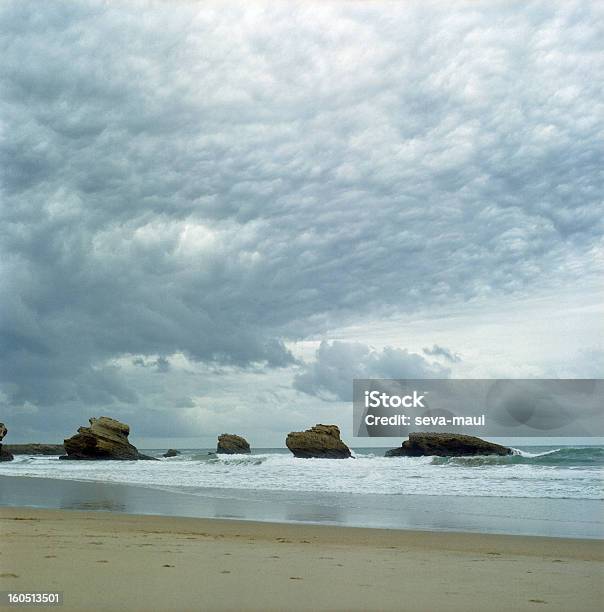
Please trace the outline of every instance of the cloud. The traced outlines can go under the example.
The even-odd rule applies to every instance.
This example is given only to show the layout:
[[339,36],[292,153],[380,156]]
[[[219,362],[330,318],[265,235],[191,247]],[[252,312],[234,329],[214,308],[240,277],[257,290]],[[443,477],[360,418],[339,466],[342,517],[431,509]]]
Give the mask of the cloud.
[[426,347],[422,349],[424,354],[434,357],[441,357],[448,361],[452,363],[458,363],[463,359],[457,354],[444,347],[434,344],[432,348]]
[[323,340],[318,348],[315,361],[305,365],[302,371],[294,377],[294,388],[308,394],[345,401],[352,401],[352,387],[353,379],[408,379],[449,378],[450,370],[436,363],[430,363],[421,355],[402,349],[387,347],[379,351],[360,343],[352,343],[335,341],[330,343]]
[[154,367],[157,373],[165,373],[170,371],[170,364],[169,360],[162,356],[160,356],[153,360],[147,361],[141,357],[137,357],[132,360],[132,364],[137,366],[146,368],[150,367]]
[[[601,122],[600,4],[583,2],[475,5],[413,2],[385,6],[380,3],[170,3],[40,2],[21,0],[1,3],[0,28],[4,35],[0,60],[0,283],[0,384],[3,410],[17,417],[25,407],[85,414],[106,406],[118,411],[146,410],[148,391],[120,358],[150,360],[182,354],[193,363],[247,370],[296,367],[288,345],[299,340],[328,336],[338,326],[478,302],[496,304],[500,297],[549,295],[560,287],[575,287],[578,294],[602,272]],[[164,370],[165,403],[179,399],[177,373]]]

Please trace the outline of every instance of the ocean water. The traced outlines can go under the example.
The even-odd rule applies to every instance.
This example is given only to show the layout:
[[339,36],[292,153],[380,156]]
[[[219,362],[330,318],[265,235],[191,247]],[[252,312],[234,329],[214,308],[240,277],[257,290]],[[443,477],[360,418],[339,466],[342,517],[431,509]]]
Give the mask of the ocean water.
[[[57,457],[17,456],[13,462],[0,464],[0,505],[21,505],[247,519],[337,524],[373,527],[452,530],[604,538],[604,447],[522,447],[510,456],[391,458],[383,457],[384,449],[355,448],[353,460],[295,459],[287,449],[264,449],[249,455],[213,455],[209,449],[188,449],[175,458],[135,462],[97,461],[93,462],[61,461]],[[151,449],[143,452],[160,457],[164,449]]]
[[[515,454],[510,456],[387,458],[383,456],[384,449],[355,449],[355,460],[297,459],[286,449],[268,449],[248,455],[214,455],[208,450],[184,450],[180,456],[156,461],[129,462],[101,461],[92,462],[62,461],[55,457],[31,456],[16,456],[13,462],[0,464],[0,474],[72,480],[110,482],[144,486],[172,491],[201,492],[208,488],[227,489],[344,493],[375,495],[420,495],[498,497],[507,498],[604,499],[604,447],[535,447],[515,450]],[[154,449],[144,451],[159,458],[164,450]]]

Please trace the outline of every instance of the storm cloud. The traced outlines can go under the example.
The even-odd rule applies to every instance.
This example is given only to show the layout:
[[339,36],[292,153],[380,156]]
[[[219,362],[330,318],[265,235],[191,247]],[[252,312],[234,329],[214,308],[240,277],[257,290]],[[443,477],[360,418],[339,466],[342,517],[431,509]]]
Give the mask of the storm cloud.
[[[201,376],[183,398],[171,360],[176,354],[193,363],[255,372],[284,371],[298,390],[347,397],[348,373],[414,371],[427,376],[439,369],[420,355],[395,347],[373,350],[357,344],[322,343],[314,363],[301,363],[290,348],[298,341],[328,337],[336,327],[439,307],[548,294],[560,287],[589,287],[602,275],[602,103],[601,4],[580,2],[488,3],[358,3],[40,2],[18,0],[0,6],[0,276],[1,280],[0,375],[2,410],[17,419],[41,419],[40,414],[86,414],[113,406],[138,415],[151,401],[136,369],[164,380],[164,402],[188,405],[208,382]],[[346,362],[342,369],[329,364],[338,354]]]

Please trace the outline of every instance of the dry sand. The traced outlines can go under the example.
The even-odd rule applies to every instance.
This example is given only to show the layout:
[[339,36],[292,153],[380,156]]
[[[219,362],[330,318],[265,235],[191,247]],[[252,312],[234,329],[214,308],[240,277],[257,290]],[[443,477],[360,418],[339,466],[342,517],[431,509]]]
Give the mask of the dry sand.
[[0,591],[64,591],[64,610],[204,610],[343,610],[399,610],[428,612],[532,610],[578,612],[604,609],[604,545],[602,541],[510,536],[382,530],[129,515],[74,511],[0,508]]

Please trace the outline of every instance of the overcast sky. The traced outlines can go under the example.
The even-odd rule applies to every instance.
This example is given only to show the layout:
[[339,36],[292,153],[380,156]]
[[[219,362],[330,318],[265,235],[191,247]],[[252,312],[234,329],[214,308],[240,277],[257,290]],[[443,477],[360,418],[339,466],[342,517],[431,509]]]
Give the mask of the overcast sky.
[[604,366],[602,271],[604,133],[603,4],[596,2],[219,2],[45,2],[18,0],[0,3],[0,418],[10,430],[6,441],[59,441],[93,416],[108,415],[130,423],[133,441],[142,446],[205,446],[224,431],[245,435],[253,446],[282,446],[286,432],[319,422],[338,423],[349,440],[352,430],[352,377],[602,377]]

